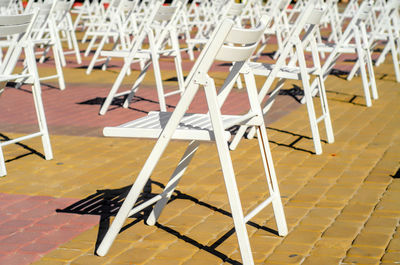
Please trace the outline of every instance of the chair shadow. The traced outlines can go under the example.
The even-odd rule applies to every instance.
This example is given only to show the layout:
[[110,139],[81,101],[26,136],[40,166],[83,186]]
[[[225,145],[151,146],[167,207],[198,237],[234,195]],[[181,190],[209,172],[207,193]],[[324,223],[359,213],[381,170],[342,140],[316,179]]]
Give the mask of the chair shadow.
[[[108,64],[106,70],[108,72],[116,73],[120,73],[117,71],[112,69],[119,69],[123,66],[115,64],[114,64]],[[104,71],[102,70],[103,64],[98,64],[100,65],[95,65],[93,68],[93,70],[99,70]],[[85,69],[85,71],[88,67],[88,65],[78,65],[80,66],[75,66],[74,69]]]
[[[350,71],[345,71],[335,68],[333,68],[329,74],[330,75],[332,75],[338,78],[345,80],[347,80],[347,76],[350,74]],[[346,77],[344,77],[345,75]]]
[[338,95],[347,96],[351,98],[348,100],[337,99],[333,98],[329,98],[328,100],[338,101],[339,102],[350,103],[357,106],[361,106],[365,107],[367,105],[354,102],[356,98],[360,97],[364,97],[359,95],[349,94],[347,93],[330,90],[326,90],[326,93],[329,93]]
[[301,99],[304,97],[304,93],[303,89],[302,89],[298,86],[292,83],[293,87],[289,89],[282,89],[280,90],[278,95],[289,96],[293,98],[296,102],[301,103]]
[[[24,83],[21,85],[19,83],[15,82],[7,82],[7,83],[6,87],[11,88],[13,88],[26,93],[31,94],[32,94],[32,90],[24,87],[32,87],[32,84],[28,84]],[[44,83],[42,82],[40,83],[42,91],[44,91],[45,89],[44,87],[48,88],[46,90],[53,90],[51,89],[59,90],[59,87],[48,83]]]
[[266,56],[270,58],[271,59],[273,59],[276,52],[277,51],[272,51],[274,52],[269,52],[261,53],[261,56]]
[[[75,103],[81,105],[97,105],[102,106],[104,102],[107,99],[104,97],[96,97],[85,101]],[[123,106],[123,104],[127,96],[120,96],[122,97],[114,98],[109,106],[113,106],[113,108],[109,108],[108,111],[124,107]],[[159,102],[157,101],[145,98],[135,95],[131,101],[130,105],[135,104],[133,103],[144,101],[150,103],[155,104],[159,107]],[[148,111],[143,110],[135,108],[133,108],[129,106],[128,109],[141,112],[147,114],[148,114]],[[168,104],[166,104],[167,108],[172,108],[173,110],[176,106]]]
[[[20,142],[18,142],[16,143],[15,144],[30,152],[20,155],[16,157],[6,160],[5,159],[5,163],[11,162],[19,159],[33,154],[45,159],[45,156],[41,153],[34,149]],[[0,134],[0,140],[5,141],[12,140],[12,139],[5,135],[1,133]]]
[[[110,225],[110,217],[115,216],[121,206],[131,187],[130,185],[122,188],[116,189],[97,190],[97,192],[63,209],[57,209],[56,212],[63,213],[86,215],[99,215],[100,218],[98,234],[95,246],[96,251],[104,237]],[[238,261],[230,258],[227,255],[215,249],[219,246],[235,233],[234,227],[228,231],[214,242],[209,245],[203,244],[166,225],[156,222],[155,226],[185,242],[209,253],[219,258],[224,262],[236,265],[243,264]],[[175,190],[169,202],[176,200],[188,200],[208,209],[226,216],[232,217],[231,213],[227,211],[200,200],[188,194]],[[136,204],[137,205],[157,195],[151,191],[156,186],[164,190],[165,186],[161,183],[156,181],[149,180],[147,183]],[[120,233],[128,229],[138,223],[145,220],[152,210],[152,206],[150,206],[130,217],[132,221],[121,229]],[[246,224],[265,231],[274,235],[279,236],[276,230],[263,226],[251,221]]]
[[400,177],[400,168],[398,168],[398,169],[394,175],[391,175],[391,177],[395,179],[399,179]]
[[[295,141],[294,139],[290,144],[285,144],[274,141],[270,139],[269,138],[269,142],[277,145],[287,147],[295,150],[304,152],[312,154],[317,154],[313,151],[297,147],[294,145],[304,139],[313,141],[313,138],[308,136],[302,135],[284,130],[274,128],[267,126],[267,130],[270,130],[290,135],[296,137]],[[320,139],[324,143],[328,143],[326,142],[328,141]]]
[[[175,77],[171,77],[163,80],[163,81],[168,82],[178,82],[178,80],[177,76],[173,76]],[[183,76],[184,80],[188,77],[187,76]]]

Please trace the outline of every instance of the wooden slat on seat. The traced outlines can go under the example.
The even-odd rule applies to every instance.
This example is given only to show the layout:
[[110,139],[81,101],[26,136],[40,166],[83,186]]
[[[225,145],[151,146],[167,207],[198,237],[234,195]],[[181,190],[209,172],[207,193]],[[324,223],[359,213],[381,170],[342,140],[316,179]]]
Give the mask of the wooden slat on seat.
[[[144,138],[157,139],[161,133],[170,118],[172,113],[168,112],[150,112],[147,116],[121,125],[116,127],[106,127],[103,131],[104,136],[119,137],[129,137]],[[192,114],[185,114],[181,121],[172,138],[173,139],[190,140],[211,141],[215,140],[211,123],[210,118],[208,114]],[[232,124],[238,124],[238,121],[242,120],[242,116],[236,115],[223,115],[222,118],[224,124],[224,128],[228,128],[232,126]],[[225,137],[228,141],[231,135],[228,131],[227,131],[225,131]],[[252,119],[251,116],[244,121]]]

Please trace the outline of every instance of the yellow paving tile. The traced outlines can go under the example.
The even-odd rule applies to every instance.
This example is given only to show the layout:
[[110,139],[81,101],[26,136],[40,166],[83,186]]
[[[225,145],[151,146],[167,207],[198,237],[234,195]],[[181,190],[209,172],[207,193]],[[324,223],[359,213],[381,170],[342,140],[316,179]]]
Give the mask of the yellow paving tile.
[[340,262],[340,258],[328,256],[310,256],[312,257],[307,257],[303,263],[301,264],[308,265],[318,265],[322,264],[327,265],[332,265],[339,264]]
[[347,256],[352,257],[367,257],[380,258],[385,253],[385,249],[381,248],[363,247],[359,246],[361,247],[353,247],[348,251]]
[[[304,138],[290,146],[301,135],[309,137],[310,133],[306,111],[303,106],[268,126],[268,133],[290,233],[283,238],[276,235],[276,226],[270,206],[254,218],[255,227],[248,225],[254,258],[257,264],[316,264],[321,265],[340,264],[379,264],[380,260],[385,264],[400,262],[400,236],[396,229],[400,215],[400,180],[393,177],[399,168],[400,136],[400,94],[399,85],[393,81],[392,66],[387,62],[375,70],[382,78],[384,73],[391,75],[378,80],[380,99],[374,102],[371,108],[366,108],[363,96],[357,96],[351,105],[348,101],[355,95],[362,95],[360,77],[350,82],[330,75],[326,82],[336,141],[332,144],[323,143],[324,153],[319,156],[310,154],[314,149],[311,139]],[[94,250],[98,234],[98,225],[92,228],[47,254],[34,265],[78,264],[130,264],[141,265],[174,264],[178,265],[231,264],[226,258],[241,262],[236,235],[232,234],[221,243],[211,249],[232,227],[232,219],[221,212],[230,212],[215,144],[202,144],[178,189],[184,198],[179,197],[167,205],[156,226],[147,226],[141,221],[128,227],[120,234],[106,257],[94,256]],[[74,198],[78,201],[103,189],[116,190],[132,184],[155,142],[141,139],[115,139],[102,137],[51,135],[55,156],[54,161],[46,161],[16,145],[8,146],[5,150],[9,175],[0,181],[0,192],[7,193]],[[232,154],[245,212],[268,193],[258,156],[257,139],[245,139]],[[172,141],[158,167],[153,173],[152,180],[165,183],[187,144],[183,142]],[[98,75],[86,76],[81,69],[68,69],[65,76],[72,82],[82,79],[89,83],[99,83]],[[116,77],[113,69],[101,73],[109,84]],[[33,139],[28,145],[36,150],[41,150],[40,139]],[[154,184],[152,192],[162,189]],[[166,76],[173,77],[172,71],[166,71]],[[6,133],[11,136],[19,136],[14,132]],[[151,78],[144,83],[152,84]],[[128,78],[131,82],[135,75]]]

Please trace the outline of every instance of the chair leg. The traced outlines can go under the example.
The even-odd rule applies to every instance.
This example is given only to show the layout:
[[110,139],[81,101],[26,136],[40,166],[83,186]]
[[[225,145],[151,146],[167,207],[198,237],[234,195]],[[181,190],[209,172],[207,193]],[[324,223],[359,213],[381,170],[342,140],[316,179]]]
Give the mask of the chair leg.
[[369,77],[369,84],[371,88],[372,98],[376,100],[377,98],[378,100],[378,94],[375,77],[372,60],[371,53],[371,52],[368,46],[367,47],[368,42],[367,33],[364,25],[361,28],[361,33],[362,41],[364,44],[364,50],[366,65]]
[[164,112],[167,111],[165,96],[163,88],[161,73],[159,63],[159,55],[154,52],[152,55],[153,68],[154,72],[158,97],[160,106],[160,110]]
[[395,71],[396,81],[399,82],[400,82],[400,68],[398,54],[396,47],[395,42],[392,36],[389,38],[391,49],[392,58]]
[[177,76],[179,92],[180,90],[181,94],[184,90],[184,77],[182,67],[182,61],[179,44],[178,41],[178,37],[175,29],[172,29],[169,34],[172,47],[174,51],[173,56],[174,56],[174,60]]
[[367,49],[365,50],[366,54],[366,64],[369,76],[369,83],[371,88],[372,98],[376,100],[377,98],[378,100],[378,94],[375,77],[372,61],[371,56],[369,49]]
[[90,54],[91,50],[94,45],[97,38],[98,37],[94,35],[90,41],[88,46],[84,54],[85,58],[86,57]]
[[123,226],[125,221],[129,216],[131,210],[135,204],[141,192],[146,184],[150,178],[151,171],[144,170],[144,167],[133,185],[123,203],[116,216],[103,239],[96,252],[100,256],[106,255],[113,242]]
[[50,160],[53,159],[53,155],[49,136],[43,104],[41,95],[41,91],[38,73],[37,71],[35,58],[33,48],[34,47],[30,46],[25,48],[25,54],[27,59],[27,63],[30,74],[33,75],[33,79],[34,85],[33,83],[32,90],[37,116],[38,121],[40,130],[42,134],[42,142],[44,150],[46,160]]
[[228,146],[223,134],[224,131],[221,119],[214,118],[222,116],[218,107],[218,101],[213,80],[210,77],[206,86],[213,86],[210,88],[205,87],[206,97],[209,108],[212,126],[213,126],[216,143],[225,183],[233,219],[243,263],[245,265],[253,265],[254,263],[244,218],[237,185]]
[[[272,198],[272,204],[274,212],[275,219],[277,224],[278,230],[279,235],[283,236],[287,235],[288,231],[287,226],[280,194],[273,163],[272,156],[269,145],[267,136],[265,123],[263,117],[264,113],[259,103],[259,96],[257,92],[255,79],[253,73],[249,72],[249,73],[244,74],[248,94],[251,112],[258,114],[260,118],[260,124],[251,128],[257,130],[258,140],[261,155],[261,159],[263,163],[264,170],[270,195]],[[279,94],[275,91],[279,91],[280,86],[274,91],[274,95]],[[267,102],[267,108],[272,105],[273,99],[269,105]]]
[[326,92],[324,81],[322,74],[318,76],[317,77],[319,84],[320,89],[319,90],[321,106],[324,117],[324,121],[328,143],[333,143],[334,141],[334,136],[331,119]]
[[4,153],[3,155],[1,144],[0,147],[0,177],[6,176],[7,173],[5,165]]
[[61,64],[64,68],[66,65],[66,61],[65,57],[61,43],[59,36],[59,34],[55,28],[53,30],[54,37],[55,36],[53,41],[54,41],[56,49],[56,51],[53,48],[53,52],[54,52],[58,51],[59,56]]
[[93,69],[95,64],[97,60],[100,55],[100,53],[103,49],[107,36],[106,34],[101,40],[87,68],[86,73],[88,75],[90,74]]
[[149,216],[145,222],[149,225],[154,225],[157,221],[162,211],[169,200],[179,182],[181,178],[198,149],[200,142],[198,141],[192,141],[188,146],[178,165],[172,175],[167,185],[166,185],[162,194],[162,199],[157,202]]
[[[310,86],[308,73],[306,71],[307,67],[305,61],[304,54],[301,52],[297,52],[300,70],[301,79],[304,91],[304,95],[306,102],[311,130],[316,154],[318,155],[322,153],[322,148],[321,143],[315,111],[312,95],[311,87]],[[301,43],[296,43],[296,51],[302,51],[303,49]]]
[[348,75],[346,79],[348,80],[346,81],[351,81],[355,75],[356,75],[359,70],[360,66],[359,60],[357,60],[353,67]]
[[141,72],[135,82],[131,89],[131,91],[125,100],[123,104],[124,109],[125,108],[128,108],[136,92],[138,91],[140,83],[142,82],[151,64],[151,60],[148,60],[146,64],[144,66]]
[[74,50],[75,52],[76,59],[78,64],[80,64],[82,63],[79,46],[76,37],[74,27],[72,23],[71,17],[68,16],[68,22],[70,29],[70,33]]
[[369,84],[367,75],[365,67],[365,60],[364,62],[365,56],[364,51],[361,46],[359,33],[358,30],[355,30],[357,49],[358,56],[360,63],[360,69],[363,86],[364,93],[367,107],[371,107],[372,106],[371,97],[369,89]]
[[281,236],[285,236],[288,234],[288,230],[282,203],[275,171],[273,165],[272,156],[268,142],[267,133],[266,134],[265,124],[263,123],[260,127],[259,125],[257,130],[258,136],[258,140],[265,172],[266,177],[270,192],[270,194],[274,194],[274,199],[272,200],[272,204],[279,235]]
[[61,90],[65,90],[65,86],[66,87],[64,78],[63,74],[61,58],[60,57],[58,52],[57,54],[57,48],[53,46],[52,48],[54,55],[54,59],[57,73],[60,89]]
[[386,56],[389,51],[390,47],[387,45],[385,45],[384,49],[383,49],[375,63],[375,66],[378,66],[385,61]]
[[230,150],[235,150],[237,147],[240,141],[243,137],[248,127],[249,126],[241,125],[235,135],[229,146]]
[[130,66],[130,63],[125,63],[122,68],[118,76],[104,102],[99,112],[100,115],[104,115],[107,111],[113,100],[126,74],[127,70]]

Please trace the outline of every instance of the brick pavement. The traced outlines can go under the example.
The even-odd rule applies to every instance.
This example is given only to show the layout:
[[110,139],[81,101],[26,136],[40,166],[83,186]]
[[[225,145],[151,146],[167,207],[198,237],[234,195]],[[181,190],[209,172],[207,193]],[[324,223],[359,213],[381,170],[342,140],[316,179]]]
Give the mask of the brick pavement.
[[[113,70],[105,72],[97,71],[83,83],[77,82],[85,77],[81,68],[66,70],[68,86],[66,92],[46,87],[43,91],[55,158],[51,161],[44,161],[40,155],[41,147],[39,138],[5,148],[8,176],[0,180],[0,198],[4,210],[11,213],[0,222],[1,237],[9,239],[0,243],[0,253],[9,257],[0,257],[0,264],[28,264],[34,260],[34,264],[168,264],[190,265],[199,264],[240,264],[240,258],[218,161],[216,149],[213,144],[203,144],[192,162],[171,201],[155,227],[143,225],[143,214],[131,218],[106,257],[94,256],[95,245],[112,216],[154,144],[152,140],[99,138],[102,126],[117,124],[145,114],[145,107],[155,107],[153,102],[147,100],[142,108],[125,110],[117,108],[103,117],[97,116],[98,105],[82,104],[77,103],[105,96]],[[269,123],[268,132],[290,233],[285,238],[277,237],[271,209],[263,210],[248,226],[256,264],[395,264],[400,262],[399,220],[400,216],[399,198],[400,108],[400,85],[394,82],[393,67],[388,63],[376,69],[380,99],[370,108],[365,108],[360,78],[348,83],[339,76],[329,76],[326,84],[336,140],[333,144],[323,144],[324,154],[317,156],[312,154],[313,147],[306,111],[292,96],[281,95],[275,111],[274,122]],[[257,140],[244,140],[232,154],[244,210],[247,211],[269,193],[264,182],[261,164],[258,160]],[[0,115],[3,137],[15,137],[32,128],[31,118],[26,113],[16,122],[9,100],[19,98],[30,94],[10,88],[0,99],[0,103],[4,110]],[[185,142],[173,141],[153,175],[150,187],[153,193],[162,188],[185,147]],[[38,208],[42,208],[47,212],[28,224],[28,212],[39,213]],[[52,237],[50,229],[59,231],[63,227],[75,232]],[[145,86],[143,98],[154,99],[154,92]],[[31,234],[23,233],[28,228],[39,231]],[[236,99],[239,103],[241,91],[235,91]],[[290,83],[285,87],[289,92],[294,86]],[[167,78],[174,73],[165,71]],[[20,221],[10,223],[7,218]],[[54,202],[43,205],[43,200]],[[41,221],[47,230],[41,230]]]

